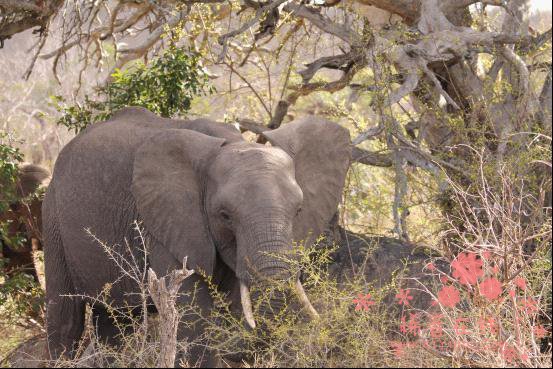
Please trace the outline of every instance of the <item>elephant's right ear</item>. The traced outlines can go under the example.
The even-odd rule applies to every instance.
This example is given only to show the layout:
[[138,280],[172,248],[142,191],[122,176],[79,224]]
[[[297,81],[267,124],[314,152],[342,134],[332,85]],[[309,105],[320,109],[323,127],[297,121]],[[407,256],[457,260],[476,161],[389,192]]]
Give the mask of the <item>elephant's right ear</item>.
[[190,267],[195,269],[199,268],[210,274],[213,270],[216,253],[210,237],[203,213],[201,179],[207,167],[226,140],[183,129],[170,129],[161,132],[151,137],[137,149],[134,162],[132,192],[135,198],[139,215],[147,231],[173,255],[179,263],[187,256]]

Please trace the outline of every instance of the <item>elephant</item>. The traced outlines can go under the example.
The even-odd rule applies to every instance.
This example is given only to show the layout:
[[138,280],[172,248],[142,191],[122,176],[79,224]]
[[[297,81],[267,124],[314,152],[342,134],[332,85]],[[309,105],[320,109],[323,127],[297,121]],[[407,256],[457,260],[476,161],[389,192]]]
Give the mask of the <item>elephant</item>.
[[[145,263],[160,276],[182,266],[183,258],[196,273],[183,282],[182,291],[195,290],[194,301],[207,315],[213,306],[205,275],[229,297],[234,313],[243,315],[245,322],[253,329],[256,324],[252,308],[251,285],[270,288],[272,281],[290,281],[306,313],[317,316],[303,288],[297,273],[282,256],[289,255],[296,241],[313,242],[337,211],[351,157],[350,133],[339,125],[319,117],[307,116],[264,133],[267,145],[246,141],[234,126],[205,119],[184,120],[161,118],[143,108],[131,107],[116,112],[109,120],[89,126],[68,143],[60,153],[43,203],[48,343],[52,357],[73,351],[83,331],[86,304],[92,305],[92,313],[99,339],[115,343],[117,332],[107,311],[86,299],[66,296],[98,296],[106,284],[111,283],[119,276],[116,266],[85,229],[108,245],[122,245],[126,242],[133,257],[139,258],[140,242],[134,221],[138,220],[149,250]],[[126,278],[110,286],[110,302],[115,305],[138,305],[135,285]],[[215,355],[200,347],[193,347],[188,354],[191,365],[209,365]],[[179,338],[193,340],[203,332],[200,322],[179,329]],[[264,314],[281,307],[286,295],[274,294]],[[178,302],[186,305],[191,297],[183,293]]]
[[[41,234],[42,220],[41,211],[42,201],[40,197],[28,198],[42,188],[46,188],[50,178],[50,172],[42,166],[23,162],[18,168],[16,183],[16,201],[11,202],[8,209],[0,214],[0,224],[5,224],[7,233],[3,237],[0,231],[1,256],[7,260],[3,266],[5,274],[9,277],[18,272],[23,272],[31,276],[38,282],[38,275],[33,262],[33,251],[42,250]],[[24,236],[24,242],[16,247],[9,244],[9,240],[17,236]]]

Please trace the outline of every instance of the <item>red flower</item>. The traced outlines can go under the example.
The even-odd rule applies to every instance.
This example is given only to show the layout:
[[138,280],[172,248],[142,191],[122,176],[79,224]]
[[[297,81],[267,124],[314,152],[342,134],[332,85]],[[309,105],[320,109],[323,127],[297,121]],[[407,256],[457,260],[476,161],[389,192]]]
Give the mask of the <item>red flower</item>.
[[430,320],[428,326],[430,334],[430,336],[434,339],[436,339],[442,337],[443,333],[443,328],[442,321],[443,315],[441,314],[434,314],[430,316]]
[[522,309],[528,314],[532,314],[536,313],[539,309],[537,305],[537,302],[532,298],[526,298],[522,300],[521,305]]
[[541,339],[547,336],[548,331],[541,325],[540,325],[533,327],[534,336],[538,339]]
[[455,307],[457,303],[461,302],[460,301],[460,295],[458,290],[453,286],[444,286],[438,293],[438,300],[443,306],[450,307]]
[[469,332],[465,324],[468,320],[469,319],[463,318],[456,318],[454,325],[454,330],[457,335],[467,335]]
[[489,260],[491,257],[491,252],[489,251],[485,251],[482,253],[482,257],[487,260]]
[[494,318],[480,318],[478,321],[478,326],[481,334],[482,333],[483,334],[487,332],[493,335],[497,334],[497,331],[498,327]]
[[479,277],[483,276],[484,273],[482,269],[483,261],[477,258],[476,254],[472,253],[461,253],[451,264],[453,271],[453,277],[457,278],[462,284],[470,284],[472,285],[476,284]]
[[502,353],[505,361],[508,363],[512,363],[516,360],[517,356],[517,352],[514,347],[510,346],[507,346],[502,349]]
[[441,275],[440,277],[440,281],[444,284],[446,284],[449,280],[449,278],[445,275]]
[[516,286],[522,290],[526,290],[527,286],[526,284],[526,280],[522,277],[518,277],[514,279],[514,283]]
[[495,300],[501,295],[502,291],[502,286],[500,282],[494,277],[492,277],[487,279],[480,284],[480,294],[490,300]]
[[432,263],[430,263],[426,265],[426,269],[430,271],[434,271],[436,270],[436,266]]
[[401,318],[400,329],[402,333],[406,334],[410,333],[416,336],[420,333],[421,326],[418,320],[418,315],[416,314],[410,314],[410,318],[408,322],[407,322],[405,317],[403,314]]
[[360,293],[357,298],[354,298],[353,301],[356,305],[355,310],[357,311],[361,310],[368,311],[370,306],[374,305],[376,303],[375,302],[371,300],[371,295],[369,294],[364,295]]
[[398,304],[403,305],[409,305],[409,300],[410,302],[413,298],[413,296],[410,296],[410,294],[409,290],[406,290],[400,289],[398,293],[397,295],[396,293],[396,299],[398,299]]
[[444,353],[448,352],[452,350],[453,346],[452,342],[449,340],[443,339],[445,340],[436,340],[432,343],[434,343],[434,348],[439,351],[443,353]]
[[406,347],[405,343],[394,341],[389,343],[391,345],[394,352],[394,355],[397,357],[395,358],[400,358],[404,355]]

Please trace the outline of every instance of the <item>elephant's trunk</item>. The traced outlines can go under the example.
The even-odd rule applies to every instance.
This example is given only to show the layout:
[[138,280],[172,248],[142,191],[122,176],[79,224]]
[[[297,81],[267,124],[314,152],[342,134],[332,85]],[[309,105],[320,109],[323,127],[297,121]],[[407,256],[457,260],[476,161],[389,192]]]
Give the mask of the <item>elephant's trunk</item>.
[[236,269],[238,277],[248,285],[258,281],[271,280],[287,280],[293,277],[289,261],[292,257],[292,226],[284,213],[274,209],[265,209],[264,213],[253,215],[246,219],[236,231],[236,238],[238,249]]
[[[240,293],[243,313],[246,321],[251,328],[255,328],[256,324],[253,315],[251,295],[248,286],[256,282],[269,284],[273,281],[293,281],[292,288],[310,316],[314,318],[319,316],[310,302],[299,280],[292,269],[289,260],[294,257],[292,253],[292,223],[285,221],[284,217],[278,217],[278,212],[274,211],[269,214],[258,215],[248,222],[248,226],[241,229],[237,234],[237,240],[239,253],[237,267],[238,275],[240,282]],[[266,304],[260,304],[259,313],[270,316],[284,308],[287,295],[283,292],[274,291],[270,298],[270,302]]]

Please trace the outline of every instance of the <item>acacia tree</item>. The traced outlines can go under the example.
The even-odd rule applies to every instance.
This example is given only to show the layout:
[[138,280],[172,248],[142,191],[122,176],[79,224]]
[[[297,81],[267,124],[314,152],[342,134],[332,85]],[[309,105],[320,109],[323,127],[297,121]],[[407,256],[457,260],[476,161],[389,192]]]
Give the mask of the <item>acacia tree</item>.
[[[506,299],[483,304],[481,299],[474,300],[487,318],[492,310],[505,321],[504,330],[514,329],[520,347],[525,347],[522,338],[527,337],[535,349],[534,327],[538,319],[550,326],[551,306],[550,294],[551,255],[551,28],[541,33],[529,27],[529,0],[260,0],[36,0],[18,1],[0,0],[0,41],[13,42],[15,34],[29,28],[37,30],[37,45],[32,51],[24,77],[30,78],[37,62],[51,61],[52,73],[63,83],[65,61],[79,60],[80,74],[100,70],[100,95],[117,88],[119,99],[92,100],[93,106],[82,99],[74,106],[64,107],[66,125],[77,130],[121,105],[147,102],[161,108],[157,76],[145,96],[128,92],[142,91],[142,74],[133,71],[144,71],[173,47],[190,52],[201,61],[192,68],[204,69],[219,92],[210,101],[209,114],[224,104],[217,116],[258,135],[253,138],[262,143],[261,132],[279,127],[301,113],[325,114],[347,126],[352,134],[354,167],[370,174],[376,166],[393,176],[393,232],[399,237],[409,239],[409,192],[416,181],[434,180],[428,187],[437,201],[449,231],[439,254],[452,262],[464,250],[474,262],[479,254],[505,288],[521,276],[535,283],[534,291],[524,291],[524,296],[533,296],[540,301],[540,316],[531,316],[522,330]],[[170,112],[188,113],[189,100],[178,97]],[[127,82],[136,76],[138,88],[129,90]],[[330,332],[349,331],[337,323]],[[477,341],[475,352],[488,349]],[[83,111],[90,119],[78,118]],[[540,358],[536,348],[532,358]],[[306,351],[302,340],[299,351]],[[459,357],[469,357],[460,350]]]
[[[80,54],[82,71],[107,64],[114,71],[139,58],[149,59],[163,49],[168,33],[202,55],[205,66],[229,77],[228,92],[247,91],[259,109],[252,120],[235,117],[243,129],[257,133],[278,127],[291,115],[301,98],[322,91],[336,93],[346,90],[350,92],[349,105],[364,99],[368,125],[354,121],[353,160],[367,165],[392,168],[395,174],[394,229],[399,236],[408,238],[406,219],[409,212],[405,202],[408,185],[407,168],[419,168],[434,175],[442,195],[442,209],[451,213],[444,174],[469,187],[474,178],[475,166],[482,152],[491,168],[526,158],[516,173],[537,187],[550,179],[550,164],[528,151],[542,153],[551,142],[551,62],[550,53],[551,29],[539,34],[528,26],[530,0],[317,0],[311,1],[279,0],[270,1],[176,0],[116,0],[110,1],[68,0],[0,1],[0,39],[4,40],[27,28],[36,28],[40,34],[26,77],[30,74],[37,58],[51,60],[55,76],[64,56],[72,52]],[[387,12],[389,19],[382,27],[371,24],[371,13],[377,9]],[[377,152],[368,150],[367,141],[379,142],[386,150]],[[45,50],[48,38],[55,37],[52,50]],[[266,78],[253,77],[251,71],[258,69]],[[500,22],[490,21],[493,12]]]

